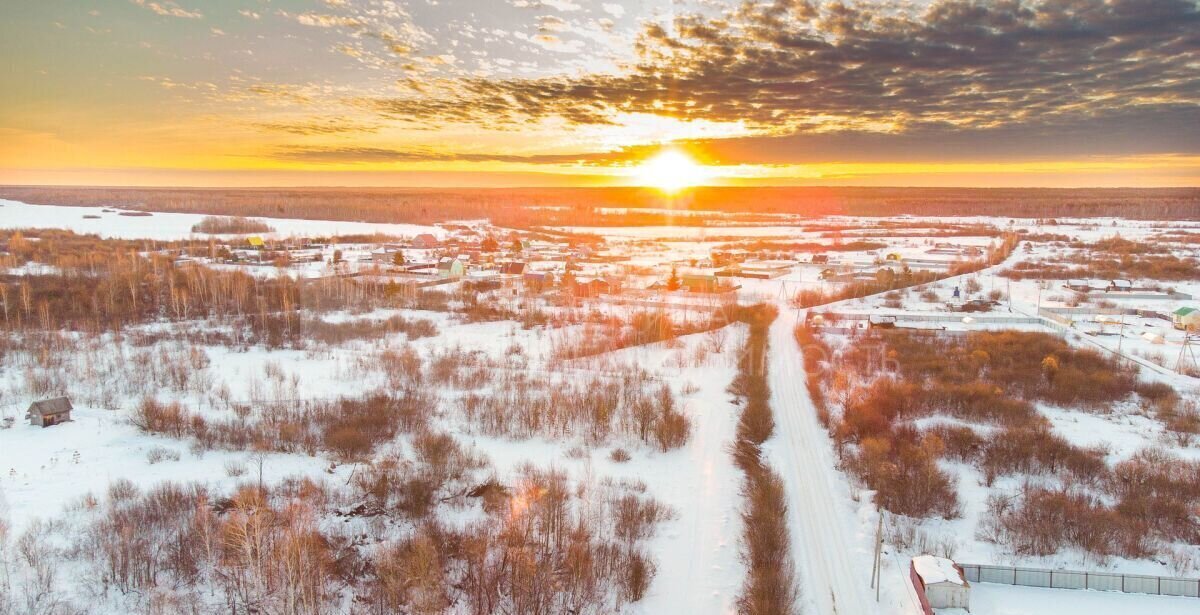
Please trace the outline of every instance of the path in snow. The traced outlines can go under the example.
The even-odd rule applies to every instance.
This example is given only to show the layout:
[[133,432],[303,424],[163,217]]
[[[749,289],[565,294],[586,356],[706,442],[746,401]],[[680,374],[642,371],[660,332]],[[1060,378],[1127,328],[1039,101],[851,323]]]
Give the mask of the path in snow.
[[879,612],[870,586],[870,539],[860,541],[854,532],[855,514],[840,487],[831,444],[818,419],[806,386],[802,356],[793,335],[797,319],[796,311],[781,303],[779,316],[771,326],[768,371],[772,408],[776,422],[776,433],[770,442],[772,464],[784,481],[788,498],[788,519],[793,559],[799,580],[803,612],[813,615],[867,615]]
[[[698,426],[685,450],[690,471],[677,473],[651,485],[650,492],[663,501],[690,502],[685,506],[675,506],[679,517],[663,539],[654,541],[650,546],[658,559],[658,576],[642,609],[646,613],[683,613],[698,615],[724,615],[736,612],[734,604],[746,573],[739,557],[740,518],[738,514],[740,477],[729,453],[737,410],[720,400],[716,403],[701,401],[689,402],[689,411]],[[724,395],[723,388],[714,388],[718,395]]]

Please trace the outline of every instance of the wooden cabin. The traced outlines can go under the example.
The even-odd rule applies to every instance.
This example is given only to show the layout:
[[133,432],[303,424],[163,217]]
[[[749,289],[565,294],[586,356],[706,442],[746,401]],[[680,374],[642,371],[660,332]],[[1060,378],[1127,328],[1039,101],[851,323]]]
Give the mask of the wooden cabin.
[[26,417],[33,426],[47,427],[71,421],[71,413],[73,407],[68,397],[57,397],[33,402],[28,409]]

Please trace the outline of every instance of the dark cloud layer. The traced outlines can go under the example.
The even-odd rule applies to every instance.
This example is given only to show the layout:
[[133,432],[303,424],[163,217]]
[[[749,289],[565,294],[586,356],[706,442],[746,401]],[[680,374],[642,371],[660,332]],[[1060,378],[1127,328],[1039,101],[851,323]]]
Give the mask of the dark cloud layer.
[[437,151],[426,148],[401,149],[351,146],[343,147],[295,146],[278,149],[273,155],[276,159],[303,162],[341,164],[425,162],[491,162],[545,164],[573,164],[598,165],[616,163],[630,158],[625,151],[599,153],[519,155],[484,153],[458,153]]
[[[1098,145],[1111,153],[1196,151],[1200,127],[1200,6],[1195,0],[1001,0],[997,2],[938,0],[920,14],[898,10],[894,4],[849,4],[778,0],[769,3],[747,2],[719,16],[680,15],[670,25],[647,23],[638,39],[638,60],[620,73],[532,79],[473,78],[460,81],[453,96],[381,99],[372,104],[385,117],[421,122],[443,121],[515,126],[533,120],[559,116],[577,124],[608,124],[618,112],[646,112],[692,119],[738,121],[792,136],[773,143],[793,160],[806,147],[885,147],[891,159],[905,147],[935,147],[971,149],[993,136],[1000,148],[1018,149],[1033,142],[1049,143],[1051,155],[1064,148],[1082,150]],[[869,137],[880,132],[907,135],[909,140]]]

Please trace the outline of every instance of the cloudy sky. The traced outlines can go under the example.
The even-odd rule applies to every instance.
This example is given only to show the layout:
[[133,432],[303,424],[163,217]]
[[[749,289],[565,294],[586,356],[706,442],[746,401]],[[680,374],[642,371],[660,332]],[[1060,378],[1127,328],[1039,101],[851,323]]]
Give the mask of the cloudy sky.
[[1200,186],[1200,0],[889,0],[876,2],[781,0],[8,0],[0,8],[0,183],[162,185],[383,185],[406,186],[620,185],[635,182],[637,164],[668,146],[713,167],[713,182],[735,184],[1066,186]]

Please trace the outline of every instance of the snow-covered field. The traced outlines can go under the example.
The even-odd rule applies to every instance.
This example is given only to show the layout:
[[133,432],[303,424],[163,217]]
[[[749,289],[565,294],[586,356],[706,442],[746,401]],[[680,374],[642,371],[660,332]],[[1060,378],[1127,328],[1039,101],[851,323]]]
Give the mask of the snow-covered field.
[[[1179,615],[1196,613],[1199,607],[1196,598],[1160,596],[1077,590],[1060,590],[978,583],[972,586],[970,614],[975,615],[1130,615],[1134,614]],[[938,610],[941,615],[958,614],[966,611],[953,609]]]
[[[357,395],[391,387],[383,356],[411,351],[430,365],[452,348],[487,364],[471,382],[435,385],[441,405],[432,423],[485,458],[501,484],[517,483],[525,464],[564,471],[576,492],[586,493],[609,480],[637,484],[672,511],[644,541],[657,573],[642,599],[623,607],[626,613],[732,614],[747,571],[741,555],[741,475],[730,454],[739,414],[726,389],[735,376],[745,326],[729,325],[720,341],[705,332],[568,361],[554,357],[564,340],[579,338],[589,325],[525,326],[513,320],[469,322],[459,314],[406,307],[365,313],[331,312],[310,315],[332,324],[398,317],[429,320],[437,334],[410,340],[404,333],[287,348],[239,347],[193,342],[204,358],[190,384],[168,387],[169,374],[126,376],[113,367],[135,361],[149,367],[185,356],[184,342],[163,340],[142,348],[119,336],[88,340],[79,332],[57,347],[62,363],[32,356],[7,359],[0,374],[0,418],[11,417],[16,425],[0,431],[0,517],[15,535],[43,521],[86,516],[88,494],[99,498],[119,478],[145,489],[165,481],[195,481],[228,493],[250,477],[274,485],[297,475],[347,485],[361,469],[321,451],[314,454],[201,449],[186,437],[147,434],[133,424],[133,410],[149,392],[188,405],[207,417],[229,417],[238,402],[259,405]],[[860,226],[885,248],[829,253],[829,263],[814,264],[809,253],[761,256],[786,270],[774,278],[732,277],[740,303],[773,302],[781,311],[770,332],[769,372],[776,432],[763,449],[786,486],[791,553],[799,577],[800,612],[808,614],[915,614],[920,611],[907,574],[911,551],[885,544],[879,602],[869,584],[878,511],[864,487],[837,466],[830,436],[817,419],[793,330],[804,314],[790,303],[800,290],[839,291],[845,283],[821,278],[827,268],[871,274],[893,254],[916,270],[943,272],[964,258],[930,252],[937,241],[984,250],[996,242],[995,236],[922,237],[921,225],[967,224],[1063,235],[1085,242],[1119,236],[1149,242],[1164,231],[1193,227],[1118,220],[1060,220],[1054,226],[1001,218],[886,219],[913,225],[895,237],[876,236],[881,219],[836,218],[759,226],[566,228],[608,239],[604,260],[580,263],[580,275],[621,276],[636,293],[585,300],[578,309],[543,300],[535,306],[552,315],[600,314],[621,319],[651,309],[692,321],[724,306],[705,295],[641,289],[702,261],[720,244],[712,237],[824,242],[831,240],[805,226]],[[663,451],[641,440],[613,438],[599,446],[580,433],[515,437],[490,436],[457,409],[467,393],[495,394],[487,378],[509,370],[556,383],[615,372],[614,366],[634,366],[671,391],[691,423],[691,436],[681,448]],[[963,331],[1010,328],[1061,333],[1051,321],[1009,326],[988,316],[1041,318],[1037,309],[1079,303],[1058,281],[1008,280],[998,274],[1018,261],[1052,261],[1062,248],[1040,241],[998,266],[914,288],[835,302],[818,308],[854,314],[949,318],[929,328]],[[1190,399],[1200,394],[1196,378],[1173,373],[1184,336],[1161,318],[1136,315],[1123,325],[1082,317],[1065,334],[1071,344],[1125,354],[1144,362],[1142,377],[1167,383]],[[1200,601],[980,584],[973,589],[972,614],[1200,612]],[[200,215],[155,213],[150,216],[123,216],[93,208],[42,206],[0,200],[0,228],[61,228],[111,238],[187,239]],[[1078,446],[1105,446],[1113,463],[1148,447],[1165,447],[1185,458],[1200,459],[1196,444],[1169,443],[1162,424],[1131,405],[1101,416],[1039,405],[1056,432]],[[976,470],[962,466],[956,475],[965,506],[962,518],[928,523],[922,529],[953,541],[959,561],[1075,568],[1100,565],[1074,552],[1027,561],[975,536],[986,494]],[[447,236],[441,227],[264,218],[282,236],[370,234]],[[24,408],[37,397],[32,380],[58,377],[76,403],[74,422],[44,430],[23,422]],[[975,284],[972,297],[997,296],[993,311],[971,318],[950,311],[954,293]],[[1113,559],[1102,566],[1132,573],[1172,574],[1161,558]],[[185,334],[228,324],[162,321],[125,331]],[[1130,298],[1121,305],[1165,313],[1197,301]],[[49,263],[23,263],[7,272],[14,276],[54,275]],[[566,270],[562,260],[530,258],[530,269]],[[272,265],[235,266],[265,279],[279,273]],[[1172,283],[1178,292],[1200,295],[1200,280]],[[347,258],[369,260],[370,246],[346,247]],[[439,508],[448,523],[462,523],[471,513]],[[999,480],[995,489],[1020,489],[1019,480]],[[393,448],[407,452],[412,436],[402,435]],[[1179,244],[1174,253],[1193,258],[1197,249]],[[617,447],[631,456],[626,462],[613,458]]]
[[[121,210],[105,211],[101,208],[48,205],[34,205],[8,200],[0,199],[0,229],[36,228],[52,228],[68,230],[82,234],[95,234],[107,238],[130,239],[179,240],[210,236],[192,232],[192,227],[206,217],[199,214],[167,213],[155,212],[148,216],[135,216],[121,215]],[[271,233],[251,233],[256,235],[285,237],[294,236],[323,237],[342,235],[377,233],[405,237],[428,233],[441,237],[446,235],[445,230],[434,226],[353,222],[342,221],[271,218],[259,218],[275,230]]]

